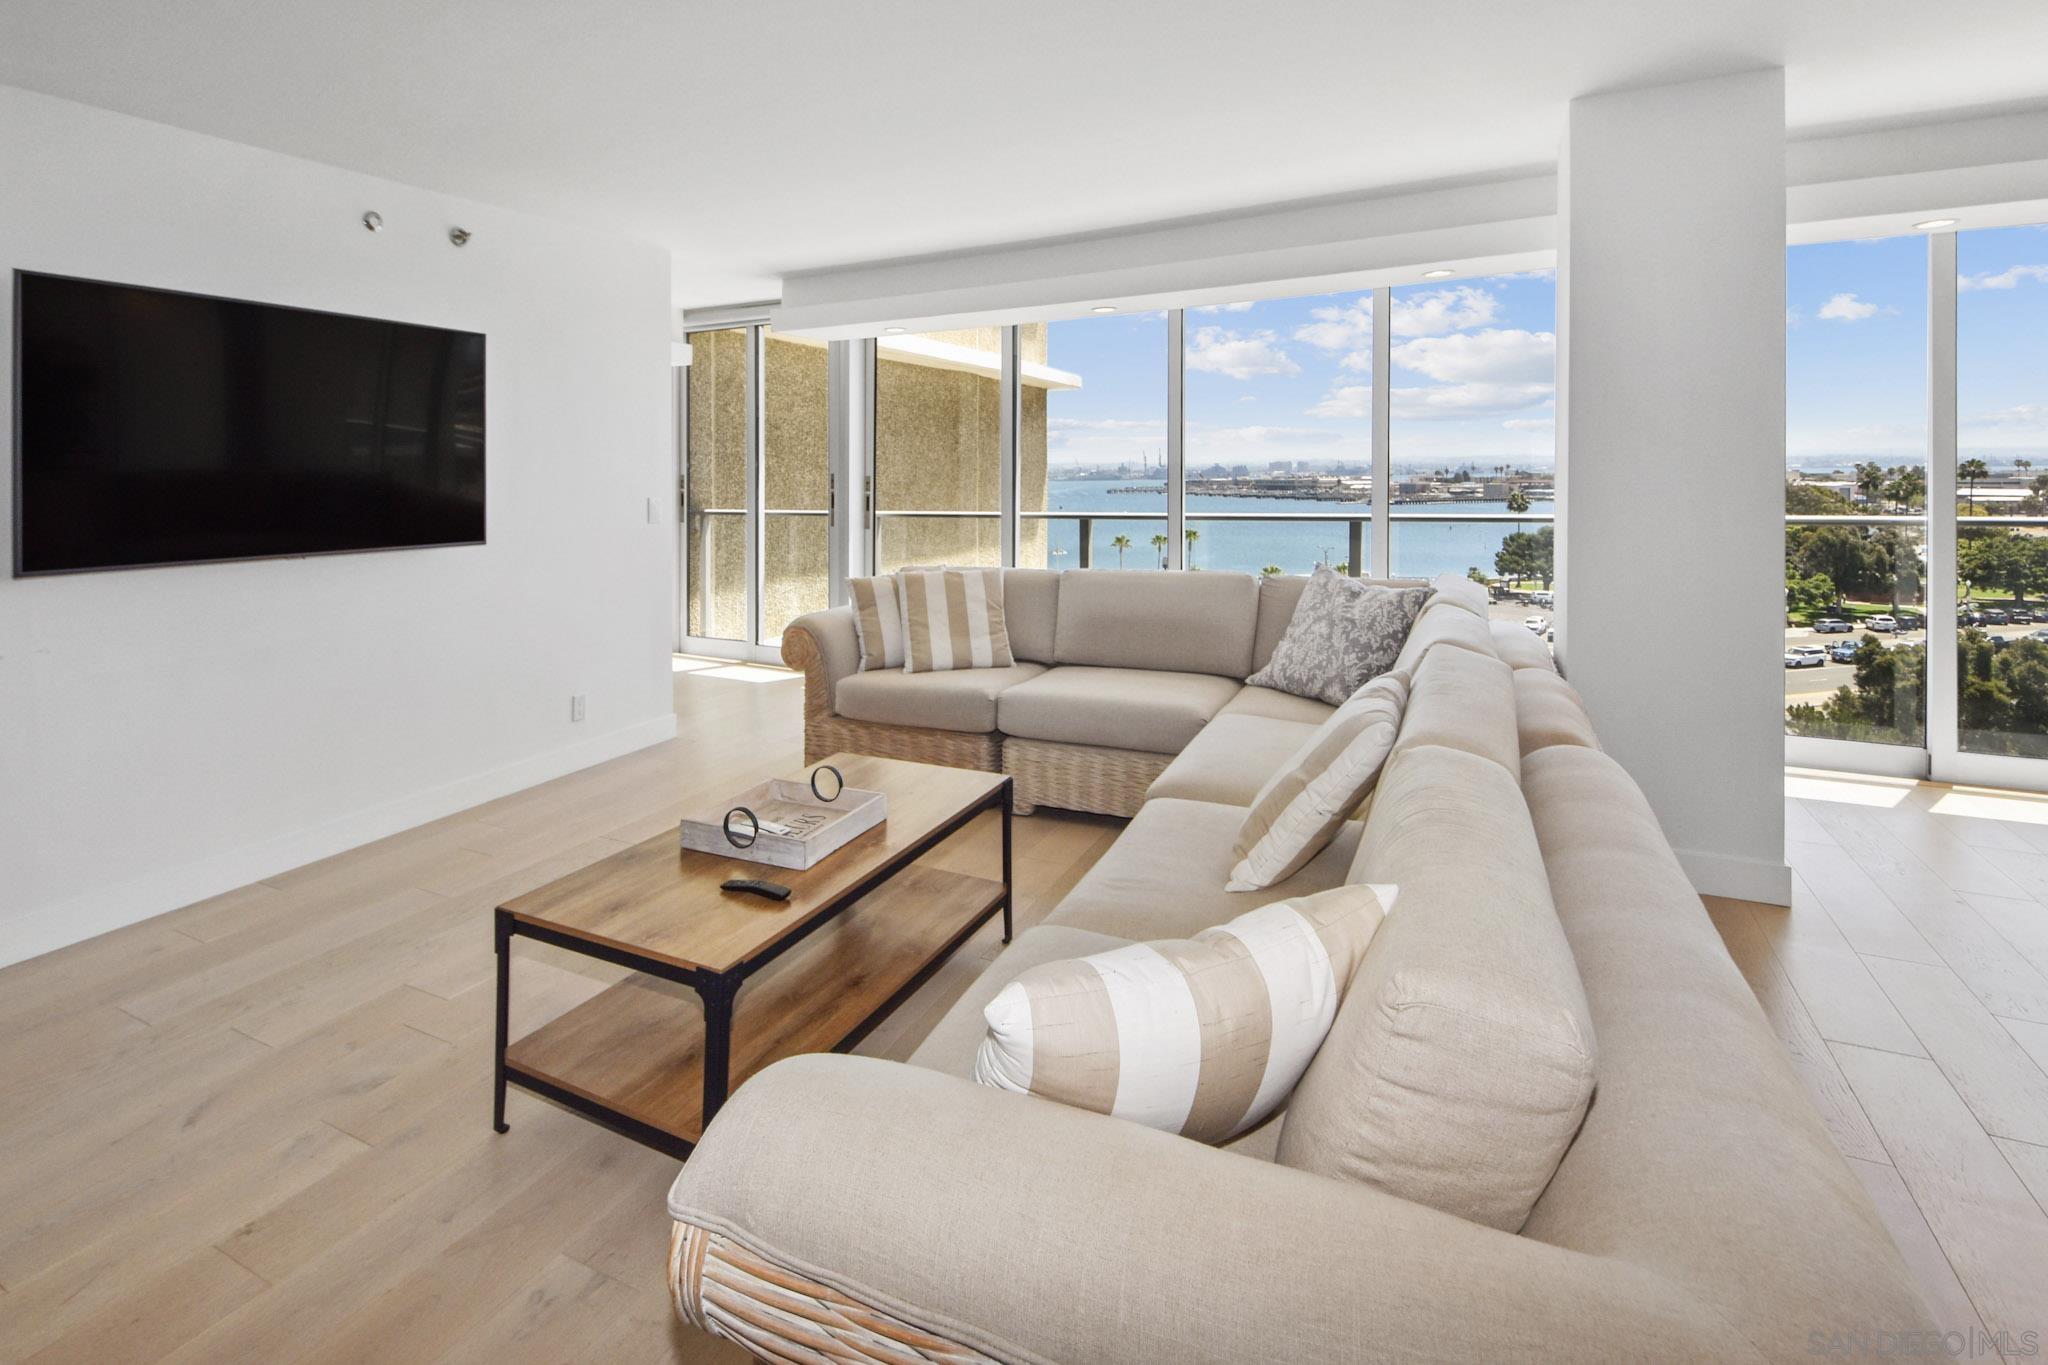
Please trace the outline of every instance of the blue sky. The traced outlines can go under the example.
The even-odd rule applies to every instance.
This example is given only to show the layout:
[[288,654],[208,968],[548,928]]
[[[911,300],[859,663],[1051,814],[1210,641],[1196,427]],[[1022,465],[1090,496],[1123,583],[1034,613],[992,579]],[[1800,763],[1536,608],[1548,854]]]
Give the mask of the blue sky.
[[[1813,469],[1869,457],[1891,462],[1924,462],[1927,437],[1927,237],[1915,236],[1791,247],[1787,262],[1788,460]],[[1996,464],[2048,454],[2048,232],[2037,226],[1966,231],[1958,234],[1958,447],[1963,456],[1980,456]]]
[[[1370,455],[1371,297],[1354,292],[1189,309],[1185,320],[1187,453],[1190,463],[1265,466],[1275,460],[1368,462]],[[1394,291],[1391,447],[1396,465],[1524,463],[1547,467],[1553,455],[1554,283],[1547,273],[1413,285]],[[1053,392],[1047,409],[1052,463],[1115,463],[1164,449],[1166,327],[1163,314],[1082,318],[1049,325],[1050,364],[1083,376],[1082,390]]]

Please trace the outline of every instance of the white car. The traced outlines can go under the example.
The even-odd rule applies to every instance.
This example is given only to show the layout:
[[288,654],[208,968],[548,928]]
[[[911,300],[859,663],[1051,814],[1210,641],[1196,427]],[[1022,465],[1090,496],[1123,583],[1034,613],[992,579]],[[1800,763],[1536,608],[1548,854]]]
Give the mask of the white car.
[[1548,625],[1547,619],[1539,615],[1527,617],[1523,623],[1525,627],[1533,633],[1540,635],[1544,632]]
[[1784,656],[1785,668],[1819,667],[1825,665],[1827,661],[1826,651],[1822,647],[1807,645],[1787,647]]
[[1899,624],[1896,618],[1888,614],[1881,614],[1868,618],[1864,624],[1868,630],[1883,633],[1896,633],[1899,629]]

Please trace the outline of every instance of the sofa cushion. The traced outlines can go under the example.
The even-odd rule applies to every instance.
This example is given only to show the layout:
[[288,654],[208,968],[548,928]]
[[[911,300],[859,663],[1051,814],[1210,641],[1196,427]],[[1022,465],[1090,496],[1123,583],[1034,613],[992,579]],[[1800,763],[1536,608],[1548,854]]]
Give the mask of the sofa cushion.
[[1267,780],[1293,759],[1317,728],[1294,721],[1247,714],[1231,714],[1227,708],[1210,721],[1153,782],[1147,792],[1147,799],[1166,797],[1250,807]]
[[1012,650],[1016,660],[1053,663],[1060,571],[1040,569],[1010,569],[1003,573],[1004,606]]
[[1462,751],[1420,746],[1393,758],[1366,824],[1352,880],[1400,885],[1400,904],[1369,948],[1328,1039],[1298,1087],[1278,1146],[1280,1162],[1330,1177],[1360,1181],[1463,1218],[1512,1232],[1523,1225],[1579,1127],[1595,1084],[1591,1018],[1567,941],[1551,901],[1544,863],[1519,786],[1501,766]]
[[[1082,956],[1122,945],[1130,940],[1077,928],[1046,924],[1025,930],[981,973],[924,1038],[907,1061],[912,1065],[965,1079],[972,1078],[975,1057],[987,1028],[984,1012],[989,1002],[1019,973],[1040,963]],[[1221,1145],[1224,1150],[1271,1163],[1281,1127],[1281,1115],[1277,1115]]]
[[1315,699],[1296,696],[1267,687],[1246,685],[1219,713],[1219,717],[1239,714],[1278,719],[1309,725],[1319,725],[1334,712],[1335,707]]
[[1389,670],[1398,656],[1415,619],[1430,594],[1426,588],[1396,588],[1377,586],[1347,578],[1326,567],[1317,569],[1302,594],[1292,621],[1268,664],[1246,681],[1339,706],[1367,681]]
[[1397,752],[1425,744],[1464,750],[1500,765],[1519,778],[1519,745],[1513,671],[1499,659],[1456,648],[1431,650],[1417,666],[1395,748]]
[[1262,786],[1249,809],[1233,846],[1238,858],[1227,884],[1229,889],[1247,891],[1269,887],[1290,876],[1325,847],[1371,791],[1394,744],[1409,693],[1403,674],[1386,674],[1366,684],[1307,739],[1299,750]]
[[1488,625],[1454,603],[1433,601],[1426,604],[1417,618],[1392,669],[1407,673],[1412,677],[1422,658],[1439,645],[1448,645],[1469,650],[1490,657],[1498,657]]
[[1537,669],[1555,672],[1554,657],[1548,643],[1525,626],[1511,621],[1493,621],[1489,623],[1494,652],[1515,669]]
[[[1280,574],[1261,577],[1257,623],[1252,664],[1253,672],[1266,667],[1292,619],[1296,605],[1309,580],[1309,575]],[[1374,586],[1401,587],[1426,586],[1421,579],[1361,579]]]
[[866,671],[901,668],[904,661],[904,641],[900,601],[896,576],[850,578],[847,583],[859,650],[859,669]]
[[1018,663],[1006,668],[966,669],[914,674],[900,671],[860,672],[841,679],[835,691],[835,712],[852,720],[981,734],[997,730],[998,697],[1009,688],[1040,676],[1047,670],[1038,663]]
[[1222,572],[1075,570],[1061,574],[1054,660],[1061,664],[1212,674],[1243,680],[1250,671],[1258,601],[1259,581],[1249,574]]
[[1002,570],[991,568],[948,568],[931,570],[905,570],[896,575],[902,610],[904,670],[915,673],[974,668],[1008,668],[1014,663],[1003,608]]
[[1541,748],[1563,744],[1596,749],[1600,747],[1579,694],[1561,677],[1549,669],[1525,668],[1512,671],[1519,747],[1524,757]]
[[1360,838],[1361,822],[1348,821],[1327,849],[1280,886],[1257,892],[1229,892],[1223,888],[1233,862],[1231,846],[1244,815],[1244,807],[1174,799],[1150,800],[1045,922],[1137,939],[1186,938],[1277,898],[1311,893],[1345,883]]
[[1104,667],[1060,666],[1004,691],[997,704],[997,728],[1006,734],[1041,740],[1102,746],[1166,754],[1179,753],[1239,689],[1237,680],[1194,673]]
[[979,1083],[1114,1116],[1207,1143],[1224,1142],[1263,1121],[1285,1100],[1327,1033],[1352,972],[1396,896],[1392,887],[1346,885],[1313,895],[1274,901],[1186,939],[1133,943],[1031,967],[1011,980],[985,1009],[988,1032],[977,1053],[973,1076]]
[[1484,622],[1490,618],[1490,596],[1486,587],[1474,581],[1467,575],[1445,572],[1430,581],[1430,586],[1436,599],[1461,607]]

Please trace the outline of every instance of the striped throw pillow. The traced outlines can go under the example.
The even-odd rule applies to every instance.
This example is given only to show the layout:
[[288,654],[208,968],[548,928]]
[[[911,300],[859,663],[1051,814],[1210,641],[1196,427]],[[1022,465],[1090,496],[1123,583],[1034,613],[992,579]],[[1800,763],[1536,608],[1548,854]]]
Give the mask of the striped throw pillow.
[[1290,877],[1330,843],[1345,822],[1371,792],[1395,740],[1408,694],[1407,677],[1392,671],[1371,680],[1327,718],[1296,754],[1258,793],[1241,826],[1233,852],[1237,859],[1225,885],[1230,892],[1265,889]]
[[900,602],[895,575],[848,579],[850,599],[854,610],[856,634],[860,653],[860,671],[903,667],[904,641]]
[[1327,1034],[1354,969],[1397,894],[1393,886],[1351,885],[1261,907],[1187,940],[1143,943],[1029,968],[1005,986],[984,1011],[989,1030],[976,1055],[975,1079],[984,1085],[1035,1095],[1212,1143],[1227,1140],[1264,1120],[1286,1100]]
[[937,569],[905,570],[896,575],[900,599],[904,641],[903,667],[908,673],[974,668],[1010,667],[1014,661],[1006,629],[1000,568]]

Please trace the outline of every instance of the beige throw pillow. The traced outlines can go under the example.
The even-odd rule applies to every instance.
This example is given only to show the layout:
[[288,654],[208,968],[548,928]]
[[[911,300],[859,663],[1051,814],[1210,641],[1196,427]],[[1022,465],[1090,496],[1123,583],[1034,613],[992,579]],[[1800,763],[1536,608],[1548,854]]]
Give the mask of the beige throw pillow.
[[903,570],[897,577],[905,644],[902,663],[906,673],[1012,666],[1014,661],[1008,638],[999,569]]
[[848,579],[850,601],[853,608],[857,641],[860,652],[860,671],[902,667],[904,662],[904,641],[901,611],[896,575]]
[[1040,964],[1017,975],[985,1008],[988,1031],[975,1060],[975,1080],[993,1087],[1035,1095],[1211,1143],[1224,1141],[1260,1123],[1286,1100],[1323,1041],[1353,972],[1397,894],[1395,887],[1358,884],[1264,906],[1186,940],[1138,943],[1077,959]]
[[1385,673],[1366,684],[1320,726],[1296,754],[1258,793],[1242,824],[1234,847],[1235,863],[1225,886],[1231,892],[1267,888],[1293,875],[1327,845],[1370,792],[1395,741],[1408,695],[1407,677],[1399,673]]

